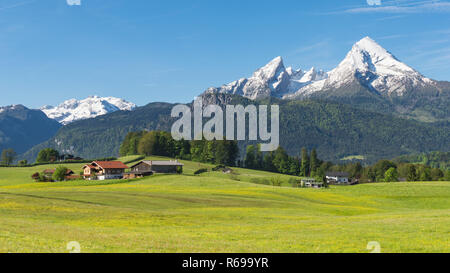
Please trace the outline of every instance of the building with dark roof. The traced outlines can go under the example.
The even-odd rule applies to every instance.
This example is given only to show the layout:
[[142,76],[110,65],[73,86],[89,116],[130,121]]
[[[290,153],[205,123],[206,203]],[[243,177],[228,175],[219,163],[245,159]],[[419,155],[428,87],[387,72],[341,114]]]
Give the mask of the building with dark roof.
[[161,161],[145,160],[131,166],[131,172],[139,175],[139,174],[144,176],[149,174],[150,173],[177,173],[182,172],[182,169],[184,165],[176,160]]
[[343,172],[327,172],[326,175],[326,179],[328,183],[329,184],[342,185],[346,185],[350,184],[349,175],[349,173]]

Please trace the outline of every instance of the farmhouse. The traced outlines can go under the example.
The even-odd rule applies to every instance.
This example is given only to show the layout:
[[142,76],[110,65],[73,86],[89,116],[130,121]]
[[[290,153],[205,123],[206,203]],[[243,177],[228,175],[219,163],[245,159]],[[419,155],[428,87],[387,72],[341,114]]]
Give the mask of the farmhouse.
[[302,186],[307,187],[316,188],[320,188],[324,187],[324,183],[321,181],[317,181],[313,178],[305,178],[301,180]]
[[330,184],[341,185],[350,185],[349,174],[345,172],[327,172],[326,175],[327,182]]
[[144,160],[132,166],[131,167],[131,173],[134,173],[143,176],[148,175],[154,173],[173,173],[182,172],[182,167],[185,165],[175,160],[174,162],[173,160],[167,161],[150,161]]
[[83,175],[85,179],[93,180],[98,179],[98,180],[117,179],[122,179],[125,171],[128,167],[123,163],[119,161],[95,161],[90,164],[83,166]]

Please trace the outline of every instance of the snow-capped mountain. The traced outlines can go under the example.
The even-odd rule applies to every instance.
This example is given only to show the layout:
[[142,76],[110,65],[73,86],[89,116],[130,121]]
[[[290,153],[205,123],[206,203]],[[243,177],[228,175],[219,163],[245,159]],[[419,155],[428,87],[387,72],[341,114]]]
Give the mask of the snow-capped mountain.
[[430,79],[424,76],[414,69],[400,61],[393,55],[369,37],[365,37],[353,45],[351,49],[337,67],[328,72],[312,68],[307,71],[299,69],[285,68],[281,57],[277,57],[263,67],[259,69],[249,78],[244,78],[221,87],[207,89],[204,93],[211,93],[215,92],[240,95],[252,99],[257,99],[271,96],[286,99],[301,99],[310,98],[332,100],[360,108],[384,113],[388,112],[425,121],[450,120],[450,83]]
[[299,88],[326,77],[326,73],[322,71],[318,71],[314,68],[308,71],[297,70],[293,70],[292,67],[285,68],[281,57],[277,57],[266,65],[254,72],[251,78],[243,78],[218,88],[212,87],[206,90],[206,93],[214,93],[216,92],[234,94],[240,95],[252,99],[257,99],[271,96],[276,97],[281,97],[286,94],[296,92]]
[[66,125],[77,120],[92,118],[109,113],[121,110],[132,110],[137,107],[134,103],[128,102],[122,99],[113,97],[105,97],[91,96],[82,100],[71,99],[62,103],[56,107],[50,106],[45,106],[40,109],[50,118],[54,119],[63,124]]
[[422,88],[432,85],[436,85],[434,81],[425,77],[415,70],[407,65],[401,62],[389,52],[369,37],[365,37],[354,45],[343,61],[334,69],[328,72],[328,77],[299,89],[293,94],[286,95],[285,98],[293,98],[297,97],[308,96],[316,92],[326,90],[336,90],[353,82],[356,81],[373,91],[385,96],[402,96],[418,87]]
[[412,68],[403,63],[369,37],[365,37],[355,44],[342,62],[334,69],[328,72],[312,68],[308,71],[294,70],[290,67],[285,68],[281,57],[277,57],[255,72],[252,77],[238,80],[218,88],[209,88],[205,92],[216,92],[236,94],[252,99],[256,99],[270,96],[281,97],[288,99],[306,97],[316,92],[326,90],[337,89],[350,83],[356,81],[373,91],[389,96],[393,95],[400,96],[417,87],[427,87],[435,85],[435,81],[428,79]]

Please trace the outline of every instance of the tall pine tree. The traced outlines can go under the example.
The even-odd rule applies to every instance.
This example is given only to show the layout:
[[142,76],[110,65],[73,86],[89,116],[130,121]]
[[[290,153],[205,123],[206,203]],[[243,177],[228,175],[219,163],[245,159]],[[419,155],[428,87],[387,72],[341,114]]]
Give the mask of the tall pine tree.
[[310,157],[310,172],[311,176],[314,176],[316,174],[319,163],[319,161],[317,157],[317,154],[316,149],[312,149]]
[[301,173],[300,171],[301,176],[309,176],[310,174],[310,162],[308,152],[306,148],[302,148],[301,153]]
[[244,163],[246,168],[253,169],[255,168],[255,163],[256,155],[255,146],[253,145],[248,145],[246,150],[246,154]]

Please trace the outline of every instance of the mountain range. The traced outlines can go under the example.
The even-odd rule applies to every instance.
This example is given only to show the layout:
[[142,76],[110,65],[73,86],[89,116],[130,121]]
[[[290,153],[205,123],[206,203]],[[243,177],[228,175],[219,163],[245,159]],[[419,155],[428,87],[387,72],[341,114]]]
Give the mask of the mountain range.
[[[307,70],[286,68],[281,57],[277,57],[259,69],[249,78],[244,78],[222,86],[209,88],[201,94],[205,104],[245,104],[280,104],[280,144],[292,155],[298,155],[301,147],[316,148],[320,157],[326,160],[338,161],[350,158],[361,158],[370,163],[383,158],[391,158],[403,155],[435,151],[450,151],[450,83],[429,79],[402,62],[370,38],[366,37],[356,43],[337,67],[327,72],[314,68]],[[143,130],[160,130],[169,131],[174,120],[170,116],[171,108],[175,105],[167,103],[152,103],[141,107],[117,98],[102,98],[95,96],[80,101],[69,100],[56,107],[43,107],[42,111],[50,117],[64,125],[57,133],[43,140],[20,157],[33,161],[40,149],[49,147],[86,158],[96,158],[117,155],[120,144],[128,132]],[[54,123],[48,123],[52,133]],[[240,143],[242,149],[248,142]],[[0,130],[6,131],[0,122]]]
[[92,118],[109,113],[122,110],[130,111],[137,107],[135,104],[119,98],[111,97],[91,96],[82,100],[71,99],[66,101],[55,107],[46,105],[40,109],[48,116],[48,117],[57,121],[64,125],[68,124],[75,121],[85,119]]
[[285,68],[282,58],[277,57],[258,70],[249,78],[243,78],[220,87],[212,87],[206,90],[205,93],[223,93],[240,95],[253,100],[269,97],[274,97],[288,100],[299,99],[315,99],[330,100],[348,104],[358,108],[371,110],[431,122],[445,120],[450,120],[450,83],[433,80],[424,76],[409,66],[401,62],[392,54],[369,37],[365,37],[356,43],[337,67],[327,72],[313,68],[309,71],[295,70],[291,67]]

